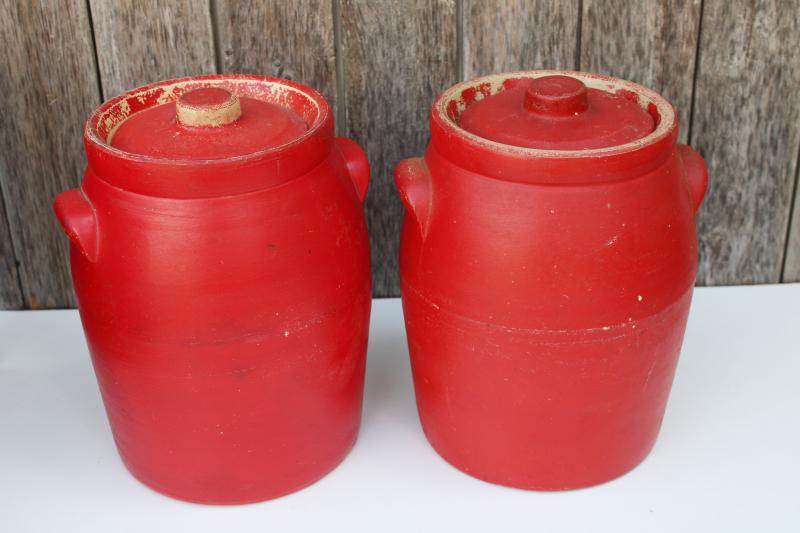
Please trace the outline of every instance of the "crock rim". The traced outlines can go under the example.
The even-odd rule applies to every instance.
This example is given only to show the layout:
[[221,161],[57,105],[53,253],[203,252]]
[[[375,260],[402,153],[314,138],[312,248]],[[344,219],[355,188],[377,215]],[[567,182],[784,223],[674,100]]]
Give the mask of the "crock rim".
[[[611,76],[571,70],[527,70],[492,74],[465,80],[446,89],[439,94],[434,102],[431,113],[431,119],[437,122],[440,127],[476,148],[499,154],[528,159],[585,159],[613,156],[633,152],[660,142],[671,136],[678,125],[677,113],[668,100],[656,92],[633,82]],[[522,147],[503,143],[484,138],[461,127],[455,119],[450,116],[448,107],[456,105],[459,115],[468,105],[463,99],[463,95],[466,91],[484,89],[475,95],[475,101],[487,96],[486,91],[493,95],[505,89],[508,80],[527,78],[533,79],[552,75],[561,75],[573,77],[580,80],[589,87],[613,92],[626,91],[636,96],[637,102],[645,111],[657,113],[658,121],[653,131],[641,138],[622,144],[599,148],[572,150],[558,150]]]
[[[191,76],[163,80],[132,89],[107,100],[94,110],[85,123],[84,128],[84,139],[96,149],[113,157],[135,163],[204,166],[237,163],[275,157],[289,149],[308,140],[318,134],[331,120],[331,109],[325,98],[317,91],[306,85],[289,80],[270,76],[251,74],[209,74],[211,75]],[[109,141],[115,131],[130,115],[121,120],[110,129],[108,139],[103,139],[98,130],[98,124],[103,120],[110,120],[109,113],[129,100],[161,90],[165,96],[158,97],[166,103],[178,97],[174,89],[182,89],[220,86],[227,84],[267,84],[276,85],[301,95],[316,109],[316,116],[305,132],[286,143],[244,154],[218,158],[188,158],[146,155],[129,152],[113,146]]]

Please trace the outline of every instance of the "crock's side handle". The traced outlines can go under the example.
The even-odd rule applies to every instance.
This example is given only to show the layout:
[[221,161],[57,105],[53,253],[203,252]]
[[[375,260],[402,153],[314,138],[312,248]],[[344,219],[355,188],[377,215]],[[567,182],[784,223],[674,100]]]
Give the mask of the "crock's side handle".
[[424,238],[427,232],[430,214],[431,194],[431,177],[427,166],[422,158],[412,158],[399,161],[395,169],[395,182],[401,199],[409,216],[414,218]]
[[59,194],[54,201],[53,208],[58,219],[64,231],[74,244],[89,261],[96,262],[99,242],[96,215],[93,207],[80,189],[72,189]]
[[677,145],[678,153],[683,163],[694,205],[693,205],[695,212],[699,209],[708,187],[708,169],[705,161],[700,154],[688,145]]
[[335,140],[337,148],[343,157],[350,177],[356,190],[359,200],[363,203],[367,193],[370,175],[369,163],[366,155],[363,149],[354,141],[345,137],[337,137]]

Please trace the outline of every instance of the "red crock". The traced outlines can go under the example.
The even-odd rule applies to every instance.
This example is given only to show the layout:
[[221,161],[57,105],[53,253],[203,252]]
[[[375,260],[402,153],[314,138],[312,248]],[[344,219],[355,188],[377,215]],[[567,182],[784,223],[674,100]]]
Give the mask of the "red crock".
[[54,211],[71,241],[72,275],[80,312],[95,371],[119,453],[133,475],[159,492],[194,502],[225,504],[264,500],[295,491],[315,481],[336,466],[354,445],[360,421],[370,305],[369,245],[361,206],[370,176],[364,152],[349,139],[335,138],[330,107],[319,93],[301,84],[263,76],[222,75],[171,80],[136,89],[104,103],[89,119],[84,130],[88,162],[81,188],[64,192],[55,200]]
[[672,106],[655,92],[623,80],[579,72],[529,71],[482,77],[450,87],[436,99],[430,117],[431,141],[423,158],[400,161],[395,181],[406,209],[401,241],[400,266],[402,298],[418,408],[424,431],[432,446],[450,463],[473,476],[499,484],[528,489],[559,490],[595,485],[623,474],[644,459],[656,441],[680,351],[696,274],[697,252],[695,216],[707,186],[707,170],[702,157],[686,145],[676,145],[678,122]]

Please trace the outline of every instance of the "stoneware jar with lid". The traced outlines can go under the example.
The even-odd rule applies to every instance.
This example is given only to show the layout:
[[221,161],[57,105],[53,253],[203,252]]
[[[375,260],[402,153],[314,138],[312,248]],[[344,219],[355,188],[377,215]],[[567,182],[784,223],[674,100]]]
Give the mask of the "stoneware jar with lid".
[[136,89],[104,103],[87,121],[84,140],[89,162],[80,188],[64,192],[55,200],[54,211],[71,241],[72,275],[80,313],[102,396],[120,455],[132,474],[154,489],[177,498],[206,503],[241,503],[272,498],[303,488],[336,466],[352,447],[359,429],[370,304],[369,242],[361,206],[370,176],[364,152],[352,141],[334,137],[330,105],[314,89],[286,80],[250,75],[221,75],[171,80]]
[[396,183],[406,208],[400,255],[402,297],[419,414],[429,442],[449,463],[478,478],[520,488],[550,490],[571,489],[600,483],[621,475],[642,461],[656,441],[679,354],[696,274],[697,253],[695,214],[706,190],[707,172],[703,159],[687,145],[676,145],[678,126],[675,110],[662,96],[628,81],[579,72],[533,71],[489,76],[460,83],[444,91],[435,101],[430,117],[431,141],[423,158],[401,161],[396,170]]

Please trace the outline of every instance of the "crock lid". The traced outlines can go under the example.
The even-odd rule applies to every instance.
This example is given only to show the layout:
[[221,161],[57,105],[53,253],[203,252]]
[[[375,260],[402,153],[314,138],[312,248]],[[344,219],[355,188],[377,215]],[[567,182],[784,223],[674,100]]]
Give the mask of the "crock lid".
[[144,195],[174,198],[202,198],[245,193],[275,186],[305,174],[320,164],[331,152],[334,136],[332,114],[324,97],[310,87],[288,80],[257,75],[223,74],[166,80],[131,90],[102,104],[88,119],[84,130],[89,172],[120,189]]
[[[658,167],[672,155],[678,135],[678,120],[674,109],[666,99],[649,89],[628,81],[607,76],[577,71],[536,70],[494,74],[463,81],[444,90],[434,102],[430,116],[431,141],[428,149],[441,155],[445,159],[468,171],[499,180],[523,183],[568,185],[572,184],[608,183],[639,176]],[[496,95],[521,87],[528,88],[535,79],[551,76],[565,76],[579,80],[589,89],[595,89],[630,100],[650,116],[654,122],[653,130],[640,138],[611,146],[583,149],[526,147],[490,140],[461,127],[461,116],[473,106]]]
[[622,145],[647,136],[655,130],[656,123],[652,115],[639,104],[635,96],[622,92],[611,92],[597,88],[588,87],[579,79],[565,75],[549,75],[531,79],[473,103],[460,114],[457,122],[461,128],[482,138],[508,145],[549,150],[587,150]]
[[223,87],[201,87],[184,92],[175,100],[148,108],[132,115],[119,125],[109,137],[109,142],[112,146],[130,153],[187,160],[208,160],[241,156],[288,143],[302,135],[308,128],[302,117],[291,109],[252,97],[240,96]]

